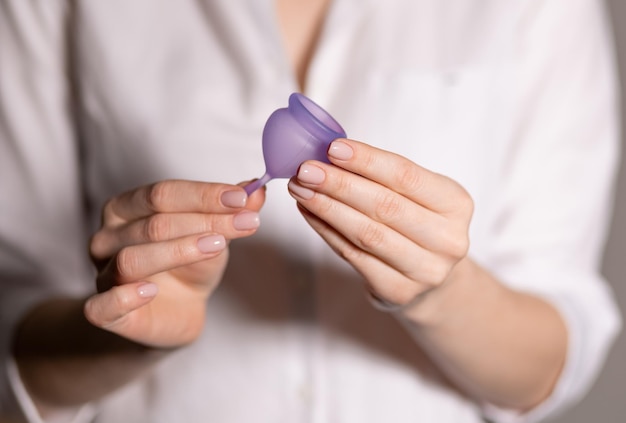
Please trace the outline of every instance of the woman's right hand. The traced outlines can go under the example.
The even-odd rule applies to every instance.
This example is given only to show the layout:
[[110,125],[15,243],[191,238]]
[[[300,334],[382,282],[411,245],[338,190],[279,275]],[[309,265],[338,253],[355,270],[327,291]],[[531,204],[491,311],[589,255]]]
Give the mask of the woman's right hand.
[[102,225],[92,238],[90,248],[92,259],[98,268],[97,285],[98,293],[87,300],[84,309],[86,318],[94,325],[141,344],[157,347],[177,347],[193,341],[199,336],[203,326],[207,299],[220,281],[228,259],[228,241],[252,235],[259,225],[258,211],[263,204],[265,197],[264,190],[258,190],[248,198],[241,187],[224,184],[171,180],[160,182],[124,193],[108,201],[103,210]]

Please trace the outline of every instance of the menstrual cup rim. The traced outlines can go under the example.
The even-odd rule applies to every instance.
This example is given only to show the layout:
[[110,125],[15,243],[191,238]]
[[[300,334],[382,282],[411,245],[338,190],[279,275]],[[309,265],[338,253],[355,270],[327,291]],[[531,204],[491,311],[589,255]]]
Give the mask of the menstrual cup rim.
[[[295,92],[290,95],[288,102],[288,107],[293,114],[295,118],[302,127],[317,138],[325,138],[330,136],[334,139],[339,138],[346,137],[346,132],[338,122],[323,108],[306,96],[300,93]],[[316,108],[317,111],[332,122],[341,132],[336,131],[321,120],[312,112],[308,109],[304,102],[306,102]]]

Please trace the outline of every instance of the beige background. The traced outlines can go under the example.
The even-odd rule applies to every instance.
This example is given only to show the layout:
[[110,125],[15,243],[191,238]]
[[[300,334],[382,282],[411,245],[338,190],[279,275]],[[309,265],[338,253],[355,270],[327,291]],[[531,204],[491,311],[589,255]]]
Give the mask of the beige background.
[[[604,262],[604,273],[611,282],[617,296],[625,321],[624,330],[610,355],[606,366],[590,394],[577,406],[555,421],[562,423],[626,423],[626,142],[623,146],[622,156],[623,164],[618,185],[617,200],[613,224]],[[626,122],[626,0],[607,0],[613,22],[622,80],[622,93],[624,105],[622,112],[624,122]]]

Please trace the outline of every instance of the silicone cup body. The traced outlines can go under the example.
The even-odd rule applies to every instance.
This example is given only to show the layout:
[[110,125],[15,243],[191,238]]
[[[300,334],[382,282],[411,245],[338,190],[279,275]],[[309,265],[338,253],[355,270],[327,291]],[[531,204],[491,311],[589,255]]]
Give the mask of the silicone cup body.
[[259,179],[244,187],[249,195],[272,179],[277,178],[288,178],[296,174],[301,162],[308,160],[317,160],[327,162],[327,150],[330,143],[337,138],[346,138],[346,133],[333,117],[318,105],[305,96],[299,93],[294,93],[289,96],[288,107],[279,109],[272,113],[265,124],[262,137],[262,146],[265,165],[265,174]]

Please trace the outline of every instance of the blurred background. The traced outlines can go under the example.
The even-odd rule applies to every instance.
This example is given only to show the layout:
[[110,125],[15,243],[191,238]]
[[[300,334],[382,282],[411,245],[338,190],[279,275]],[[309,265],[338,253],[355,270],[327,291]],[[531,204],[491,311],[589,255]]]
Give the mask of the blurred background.
[[[624,318],[624,329],[610,355],[606,366],[591,393],[577,406],[564,415],[553,421],[561,423],[622,423],[626,422],[626,142],[624,142],[622,149],[622,167],[617,189],[617,200],[612,229],[604,261],[604,273],[611,283],[617,296]],[[607,0],[611,16],[616,40],[622,86],[621,90],[624,104],[622,112],[622,120],[626,123],[626,0]],[[626,125],[622,139],[626,140]]]

